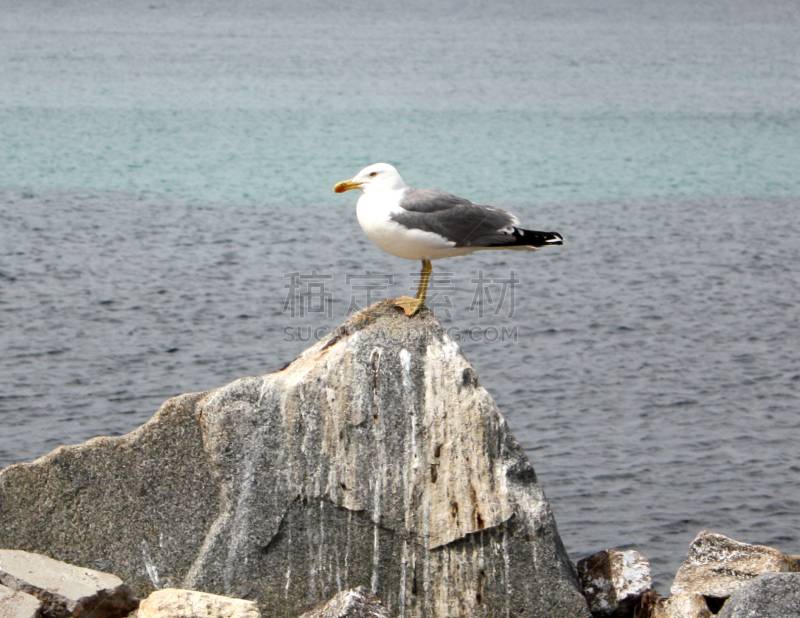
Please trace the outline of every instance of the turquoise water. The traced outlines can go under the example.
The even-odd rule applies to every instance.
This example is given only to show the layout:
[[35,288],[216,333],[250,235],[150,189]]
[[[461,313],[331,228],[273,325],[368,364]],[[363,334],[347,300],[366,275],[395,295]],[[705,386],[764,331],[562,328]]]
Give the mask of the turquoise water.
[[[353,194],[333,195],[331,187],[376,160],[392,162],[411,185],[438,188],[514,210],[528,226],[562,232],[567,244],[535,255],[493,252],[434,263],[437,273],[451,273],[450,310],[439,317],[457,335],[494,328],[516,329],[514,340],[462,339],[461,344],[531,459],[553,506],[564,542],[574,560],[606,547],[635,547],[650,558],[660,593],[665,593],[692,537],[703,528],[800,554],[797,446],[800,436],[800,244],[800,9],[782,2],[513,3],[405,3],[93,2],[76,6],[53,2],[0,0],[0,392],[0,466],[36,458],[58,446],[134,430],[169,396],[216,387],[236,378],[276,370],[304,349],[313,330],[342,322],[351,292],[346,277],[369,270],[395,277],[382,296],[406,293],[417,266],[383,254],[364,237],[355,219]],[[332,315],[290,316],[285,308],[287,272],[329,275]],[[471,308],[477,272],[498,279],[519,277],[513,313],[477,315]]]
[[785,4],[713,3],[612,3],[603,8],[580,2],[552,5],[467,3],[333,4],[325,2],[292,4],[208,3],[177,4],[104,2],[79,8],[44,2],[8,3],[0,7],[3,63],[0,91],[0,186],[135,191],[193,199],[286,206],[331,204],[330,185],[373,161],[386,160],[396,164],[412,183],[468,194],[477,200],[526,204],[678,196],[800,196],[800,128],[797,12]]
[[800,118],[720,115],[706,118],[651,114],[552,117],[544,113],[502,111],[487,125],[486,112],[474,110],[439,112],[427,109],[361,113],[358,126],[349,127],[347,114],[232,109],[203,112],[194,109],[137,111],[70,109],[16,109],[3,111],[4,139],[8,152],[0,176],[0,182],[7,186],[134,191],[201,200],[246,202],[283,208],[291,204],[311,206],[342,203],[330,193],[333,183],[353,175],[367,163],[386,159],[398,163],[410,183],[448,188],[486,202],[521,203],[560,202],[651,197],[732,196],[800,196]]

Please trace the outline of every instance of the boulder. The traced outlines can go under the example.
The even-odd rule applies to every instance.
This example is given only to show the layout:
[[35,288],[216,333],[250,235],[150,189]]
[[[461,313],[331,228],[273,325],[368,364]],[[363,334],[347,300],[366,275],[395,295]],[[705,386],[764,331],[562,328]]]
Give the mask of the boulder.
[[711,618],[713,615],[709,608],[703,595],[696,593],[686,593],[677,595],[667,598],[663,598],[655,600],[644,609],[635,614],[635,618]]
[[42,604],[37,598],[22,591],[17,591],[0,584],[0,618],[41,618],[40,608]]
[[692,593],[699,593],[718,602],[728,597],[745,582],[763,573],[795,570],[796,560],[791,556],[786,556],[779,551],[769,547],[738,542],[723,535],[707,531],[701,531],[691,544],[688,554],[675,577],[671,590],[673,595]]
[[54,618],[91,614],[92,618],[116,618],[128,615],[139,605],[130,588],[114,575],[72,565],[45,556],[17,550],[0,550],[0,583],[15,591],[24,592],[37,598],[42,604],[42,613]]
[[328,602],[304,614],[299,618],[393,618],[373,592],[367,588],[362,586],[355,589],[341,592],[336,595]]
[[800,618],[800,573],[770,573],[757,576],[737,589],[724,604],[716,618]]
[[183,587],[256,601],[270,618],[294,618],[345,589],[366,586],[375,591],[390,611],[408,618],[505,615],[568,618],[589,616],[577,577],[560,540],[550,508],[533,469],[478,377],[455,343],[428,310],[409,318],[385,302],[358,313],[278,373],[241,379],[211,392],[180,396],[165,403],[152,420],[126,437],[96,438],[80,446],[63,447],[32,463],[14,465],[0,473],[0,536],[8,546],[40,551],[45,548],[60,558],[118,573],[143,597],[159,586]]
[[168,588],[153,592],[145,599],[141,601],[137,618],[260,618],[260,613],[255,602],[241,599],[237,599],[190,590]]
[[649,561],[635,550],[603,550],[578,562],[577,569],[589,607],[593,616],[604,617],[618,615],[627,615],[643,595],[653,587],[650,570]]

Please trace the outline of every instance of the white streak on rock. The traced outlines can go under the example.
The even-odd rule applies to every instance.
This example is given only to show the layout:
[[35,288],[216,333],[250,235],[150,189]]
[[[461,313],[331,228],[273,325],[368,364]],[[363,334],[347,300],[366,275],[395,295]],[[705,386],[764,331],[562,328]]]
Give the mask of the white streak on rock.
[[151,558],[149,554],[147,542],[142,540],[141,545],[143,560],[147,574],[154,587],[157,589],[161,588],[161,583],[159,577],[157,566]]
[[250,509],[251,496],[255,479],[255,473],[257,453],[256,449],[251,448],[251,452],[247,453],[234,514],[231,533],[224,572],[224,584],[227,591],[231,589],[238,570],[241,566],[241,561],[245,559],[246,545],[249,532],[249,525],[252,520]]
[[404,374],[404,384],[410,384],[411,358],[411,356],[407,349],[404,348],[400,350],[399,356],[403,370]]
[[513,598],[511,585],[510,572],[510,558],[508,550],[508,531],[504,529],[502,540],[503,567],[504,571],[503,576],[505,584],[506,590],[505,606],[507,618],[510,618],[511,612],[511,599]]
[[399,599],[400,618],[405,618],[406,593],[408,564],[408,544],[407,540],[403,540],[403,545],[401,561],[401,579]]

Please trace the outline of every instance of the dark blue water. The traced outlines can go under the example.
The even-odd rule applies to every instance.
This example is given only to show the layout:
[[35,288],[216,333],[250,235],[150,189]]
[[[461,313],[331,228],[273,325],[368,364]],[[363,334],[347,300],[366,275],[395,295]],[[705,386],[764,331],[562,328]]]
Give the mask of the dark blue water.
[[[800,554],[800,473],[795,452],[800,433],[800,254],[800,111],[800,25],[795,5],[762,3],[513,4],[319,3],[100,3],[79,7],[37,1],[0,4],[0,463],[29,461],[61,445],[130,431],[146,421],[167,397],[278,369],[366,299],[365,281],[377,297],[407,293],[418,265],[383,254],[364,237],[355,219],[353,194],[334,196],[330,187],[374,160],[395,163],[409,184],[439,188],[514,210],[529,227],[560,231],[568,243],[538,254],[490,253],[437,262],[437,312],[464,349],[528,453],[552,503],[565,544],[575,559],[606,547],[635,547],[650,558],[662,593],[695,534],[703,528]],[[292,273],[312,277],[331,303],[301,316],[286,302]],[[474,303],[481,274],[487,282],[483,315]],[[504,280],[518,280],[501,302]]]

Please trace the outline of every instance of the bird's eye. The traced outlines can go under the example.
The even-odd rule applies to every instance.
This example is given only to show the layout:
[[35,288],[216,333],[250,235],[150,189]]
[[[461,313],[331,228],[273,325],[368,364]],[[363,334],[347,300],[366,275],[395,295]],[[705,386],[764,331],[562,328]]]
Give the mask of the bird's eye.
[[377,175],[377,172],[373,172],[368,175],[371,177],[373,177]]

